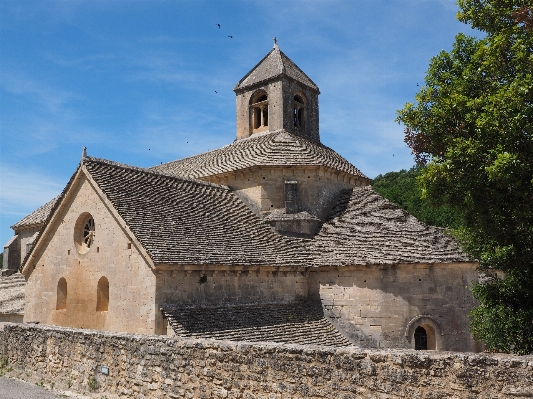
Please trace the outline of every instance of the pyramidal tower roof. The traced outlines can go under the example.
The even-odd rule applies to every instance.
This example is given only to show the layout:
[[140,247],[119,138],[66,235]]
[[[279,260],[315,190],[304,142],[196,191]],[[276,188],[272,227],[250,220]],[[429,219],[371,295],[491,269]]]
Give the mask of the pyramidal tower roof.
[[274,40],[274,47],[259,63],[238,82],[234,89],[236,91],[282,76],[286,76],[307,86],[319,92],[319,90],[316,84],[286,55],[279,49],[276,40]]

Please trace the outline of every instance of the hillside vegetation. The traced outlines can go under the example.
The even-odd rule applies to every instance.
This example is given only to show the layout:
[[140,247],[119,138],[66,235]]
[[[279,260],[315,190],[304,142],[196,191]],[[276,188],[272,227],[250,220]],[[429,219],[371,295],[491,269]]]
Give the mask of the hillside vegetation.
[[457,229],[462,225],[463,221],[460,215],[449,206],[445,205],[438,206],[433,204],[427,199],[423,198],[423,194],[417,180],[421,174],[423,167],[414,167],[409,170],[402,169],[398,172],[390,172],[383,175],[378,175],[374,180],[373,186],[374,190],[387,199],[395,203],[420,220],[430,225],[446,228]]

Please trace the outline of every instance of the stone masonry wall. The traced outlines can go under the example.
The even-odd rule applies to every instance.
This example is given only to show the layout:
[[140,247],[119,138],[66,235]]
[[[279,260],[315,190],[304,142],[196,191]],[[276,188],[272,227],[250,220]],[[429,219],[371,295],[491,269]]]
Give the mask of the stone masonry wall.
[[385,348],[414,349],[414,338],[405,336],[406,330],[411,320],[420,315],[428,316],[438,322],[441,331],[437,331],[439,338],[438,350],[455,351],[478,351],[476,344],[469,332],[468,312],[477,304],[469,288],[478,276],[475,264],[461,263],[441,263],[439,264],[413,264],[360,266],[333,268],[310,274],[309,285],[312,296],[320,297],[326,313],[334,325],[358,346],[372,348]]
[[341,190],[364,184],[361,180],[349,175],[323,167],[317,166],[315,167],[294,167],[290,168],[272,167],[255,168],[244,171],[213,177],[205,177],[203,180],[228,186],[258,214],[267,214],[274,210],[285,208],[285,181],[298,181],[297,196],[298,211],[305,211],[324,220],[337,199]]
[[[155,301],[155,293],[156,277],[138,248],[132,243],[132,239],[113,215],[85,176],[81,175],[72,188],[72,194],[64,200],[64,204],[50,224],[50,232],[47,237],[43,250],[37,252],[30,264],[33,268],[27,275],[24,318],[25,322],[37,322],[79,328],[90,328],[102,330],[151,334],[156,333],[157,326],[163,322]],[[79,251],[74,238],[81,232],[76,232],[76,224],[83,214],[91,214],[95,224],[95,237],[91,248],[85,253]],[[107,278],[109,285],[109,308],[102,311],[97,310],[97,291],[98,281],[103,277]],[[56,309],[57,300],[58,282],[63,277],[66,282],[66,309]]]
[[[93,397],[122,398],[341,398],[479,398],[517,398],[533,396],[533,356],[520,357],[507,355],[375,350],[355,348],[337,349],[329,347],[239,343],[208,340],[194,340],[156,336],[119,334],[45,326],[19,325],[6,325],[0,340],[0,352],[8,361],[8,376],[21,378],[57,389],[91,393]],[[109,367],[109,375],[101,374],[101,366]]]

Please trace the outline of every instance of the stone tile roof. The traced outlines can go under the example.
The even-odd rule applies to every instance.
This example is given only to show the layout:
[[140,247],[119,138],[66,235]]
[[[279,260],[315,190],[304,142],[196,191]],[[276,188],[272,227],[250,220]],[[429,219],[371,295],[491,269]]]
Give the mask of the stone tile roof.
[[23,314],[25,302],[25,286],[26,282],[24,278],[19,272],[10,276],[0,276],[0,314]]
[[320,165],[358,177],[369,179],[349,162],[333,150],[321,144],[314,143],[283,130],[255,134],[245,139],[238,140],[219,149],[187,158],[152,167],[150,170],[176,176],[199,178],[257,166],[278,166],[282,167],[301,166],[316,166]]
[[316,84],[291,60],[276,45],[257,65],[240,80],[234,88],[235,91],[259,84],[280,76],[286,76],[311,88],[319,92],[319,90]]
[[314,265],[319,266],[365,265],[376,264],[465,262],[472,261],[461,250],[455,240],[439,228],[427,225],[378,194],[369,186],[344,191],[317,235],[310,242],[309,249],[315,258]]
[[227,187],[190,179],[178,178],[95,158],[85,157],[83,163],[87,170],[147,251],[155,264],[212,264],[235,265],[302,265],[310,259],[306,254],[301,240],[290,239],[279,235],[256,215]]
[[52,209],[56,203],[60,196],[58,196],[53,199],[42,206],[13,225],[11,228],[15,229],[27,226],[42,225],[46,220]]
[[300,302],[285,304],[250,304],[230,305],[215,307],[198,307],[166,306],[161,309],[168,320],[176,335],[184,337],[209,338],[234,341],[269,342],[324,345],[342,347],[351,345],[350,341],[346,338],[325,318],[321,303],[317,302]]

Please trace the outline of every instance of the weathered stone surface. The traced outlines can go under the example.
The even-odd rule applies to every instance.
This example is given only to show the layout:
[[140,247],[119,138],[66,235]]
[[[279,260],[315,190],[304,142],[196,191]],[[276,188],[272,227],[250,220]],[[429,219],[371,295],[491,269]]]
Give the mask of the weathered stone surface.
[[42,226],[48,217],[50,212],[55,205],[59,198],[59,195],[53,199],[42,206],[13,225],[11,228],[15,229],[22,227],[26,227],[36,225]]
[[330,169],[334,172],[345,174],[350,178],[359,178],[367,183],[369,179],[347,160],[330,148],[320,143],[314,143],[281,129],[271,132],[255,134],[248,138],[236,141],[219,149],[194,156],[152,167],[150,170],[175,176],[195,178],[201,178],[230,172],[241,171],[255,167],[302,167],[323,166]]
[[3,324],[7,322],[22,322],[24,311],[24,298],[25,280],[20,273],[17,273],[9,276],[0,276],[0,328],[2,328]]
[[[381,350],[364,350],[355,347],[341,348],[279,344],[259,344],[122,334],[44,326],[17,325],[11,324],[0,335],[0,349],[12,369],[7,375],[50,385],[53,380],[56,389],[76,391],[98,397],[104,394],[109,398],[179,398],[183,397],[196,398],[352,398],[375,399],[412,398],[503,399],[533,396],[533,356],[518,357],[509,355]],[[109,366],[109,376],[100,372],[101,366]]]
[[320,301],[302,301],[289,303],[245,304],[226,306],[201,307],[169,306],[162,308],[163,313],[176,334],[182,337],[207,338],[222,340],[260,342],[273,342],[299,344],[308,344],[343,347],[352,345],[327,319],[324,315]]
[[443,229],[427,225],[375,192],[370,186],[344,190],[328,218],[310,244],[311,251],[315,258],[314,263],[321,266],[370,265],[398,263],[429,263],[466,262],[470,260],[466,254],[462,252],[457,243],[452,237],[444,233]]

